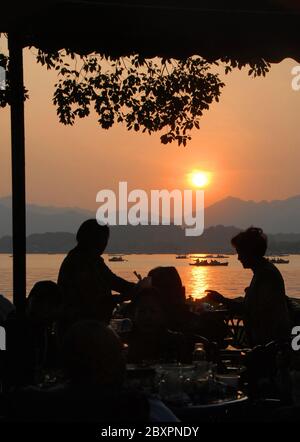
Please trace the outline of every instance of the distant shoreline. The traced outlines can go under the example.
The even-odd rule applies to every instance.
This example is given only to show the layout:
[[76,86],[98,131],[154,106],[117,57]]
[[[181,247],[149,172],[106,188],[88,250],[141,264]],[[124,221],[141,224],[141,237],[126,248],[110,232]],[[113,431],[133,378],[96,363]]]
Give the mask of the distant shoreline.
[[[102,254],[105,255],[117,256],[142,255],[174,255],[183,254],[185,253],[179,252],[170,252],[166,251],[162,252],[146,252],[140,251],[142,252],[106,252]],[[26,252],[26,255],[59,255],[66,254],[70,251],[69,250],[65,252],[31,252]],[[220,252],[202,251],[198,251],[196,252],[188,252],[185,254],[189,255],[208,254],[212,254],[216,255]],[[0,255],[12,255],[12,252],[4,252],[0,251]],[[234,256],[236,254],[227,252],[225,253],[230,256]]]
[[[234,252],[231,246],[231,239],[241,231],[239,228],[220,225],[206,228],[202,235],[192,237],[186,236],[183,230],[177,226],[139,226],[112,226],[107,252],[113,254],[195,254],[199,253],[208,254],[233,254]],[[27,254],[65,254],[77,245],[75,233],[65,232],[47,232],[28,235],[26,239],[26,244]],[[272,255],[287,254],[300,254],[300,234],[282,234],[278,234],[268,235],[268,254]],[[13,241],[11,236],[4,236],[0,238],[0,254],[13,254]]]
[[[192,255],[212,254],[216,255],[221,252],[204,251],[190,252],[183,253],[185,252],[167,252],[169,251],[153,252],[140,251],[138,252],[106,252],[102,255],[119,256],[142,255],[172,255],[176,256],[181,254]],[[26,252],[26,255],[65,255],[70,251],[56,252],[45,252],[41,251],[33,252]],[[12,252],[6,252],[0,251],[0,255],[8,255],[12,258]],[[272,253],[265,256],[270,257],[280,256],[281,252],[277,253]],[[222,252],[231,257],[236,255],[236,253],[228,252]],[[300,252],[291,252],[287,255],[300,255]]]

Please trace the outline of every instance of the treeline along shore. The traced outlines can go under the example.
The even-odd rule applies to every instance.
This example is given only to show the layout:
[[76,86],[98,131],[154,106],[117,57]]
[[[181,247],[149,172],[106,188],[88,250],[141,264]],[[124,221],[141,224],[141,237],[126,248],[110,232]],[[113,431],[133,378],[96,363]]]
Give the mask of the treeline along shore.
[[[227,227],[220,225],[205,229],[203,234],[197,237],[189,237],[185,236],[184,229],[178,226],[112,226],[110,238],[107,250],[108,253],[178,253],[233,253],[230,243],[231,238],[238,233],[241,229],[233,226]],[[46,232],[27,236],[27,253],[65,253],[75,246],[76,243],[75,234],[67,232]],[[268,254],[279,254],[283,253],[292,254],[296,254],[300,253],[300,234],[268,234],[269,241]],[[0,253],[12,253],[12,236],[4,236],[0,238]]]

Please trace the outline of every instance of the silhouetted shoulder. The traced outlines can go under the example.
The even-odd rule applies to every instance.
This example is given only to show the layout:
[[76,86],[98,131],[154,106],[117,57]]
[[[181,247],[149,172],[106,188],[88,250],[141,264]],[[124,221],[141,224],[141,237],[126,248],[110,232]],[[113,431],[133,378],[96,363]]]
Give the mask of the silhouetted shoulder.
[[270,277],[276,278],[282,282],[283,283],[284,281],[281,273],[277,266],[267,260],[266,259],[266,263],[264,269],[265,274],[269,276]]

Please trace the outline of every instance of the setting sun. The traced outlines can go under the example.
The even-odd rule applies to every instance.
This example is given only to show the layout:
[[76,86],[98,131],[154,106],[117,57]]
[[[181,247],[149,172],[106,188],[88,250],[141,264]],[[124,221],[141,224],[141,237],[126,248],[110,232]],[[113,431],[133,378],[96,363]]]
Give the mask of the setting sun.
[[206,187],[209,183],[209,174],[208,172],[200,171],[193,171],[190,175],[190,181],[193,186],[201,188],[199,187]]

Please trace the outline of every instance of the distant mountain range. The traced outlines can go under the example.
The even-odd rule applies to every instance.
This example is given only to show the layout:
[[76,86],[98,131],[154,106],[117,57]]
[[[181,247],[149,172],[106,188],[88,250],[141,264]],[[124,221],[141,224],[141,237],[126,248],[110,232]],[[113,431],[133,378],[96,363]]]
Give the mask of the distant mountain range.
[[283,233],[300,233],[300,195],[283,200],[263,201],[259,202],[247,201],[232,197],[224,199],[208,207],[205,212],[205,227],[219,224],[226,226],[233,225],[238,226],[243,229],[251,225],[261,227],[266,232],[270,234]]
[[[246,228],[251,225],[259,226],[263,228],[266,233],[274,234],[300,233],[300,195],[283,200],[265,201],[258,202],[246,201],[232,197],[226,198],[210,206],[205,209],[205,228],[218,225],[222,225],[226,227],[233,226],[237,226],[242,229]],[[63,208],[43,206],[27,204],[27,235],[49,232],[67,232],[74,233],[85,219],[94,217],[96,212],[78,208]],[[11,197],[0,198],[0,237],[7,235],[11,235]]]
[[[32,204],[27,204],[26,210],[27,220],[27,234],[29,235],[37,233],[54,232],[75,232],[83,221],[89,218],[95,217],[95,213],[84,209],[76,208],[64,208],[48,206],[43,206]],[[6,235],[11,235],[12,229],[11,225],[12,203],[11,197],[6,197],[4,198],[0,198],[0,237]]]

